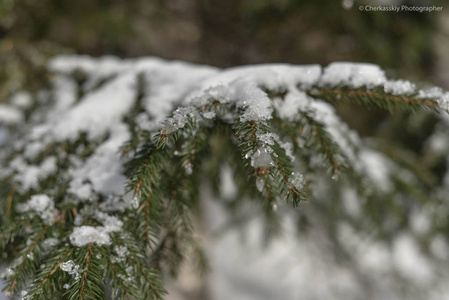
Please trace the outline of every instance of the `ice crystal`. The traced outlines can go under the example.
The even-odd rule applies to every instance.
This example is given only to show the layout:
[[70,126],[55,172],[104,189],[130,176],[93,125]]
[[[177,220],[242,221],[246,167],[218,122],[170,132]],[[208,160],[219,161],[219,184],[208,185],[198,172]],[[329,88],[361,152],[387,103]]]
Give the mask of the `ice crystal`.
[[251,166],[255,168],[255,169],[260,168],[268,168],[274,166],[274,163],[272,158],[270,154],[271,152],[265,148],[260,148],[254,152],[251,156]]
[[75,281],[80,279],[80,266],[75,264],[73,260],[69,260],[69,261],[61,263],[60,268],[64,271],[70,274],[75,280]]
[[256,188],[260,191],[258,192],[262,192],[264,188],[265,184],[265,180],[264,179],[259,177],[259,178],[256,179]]
[[301,190],[304,187],[305,183],[304,177],[303,174],[296,172],[292,172],[288,180],[288,185],[289,183],[290,188],[293,188],[297,190]]

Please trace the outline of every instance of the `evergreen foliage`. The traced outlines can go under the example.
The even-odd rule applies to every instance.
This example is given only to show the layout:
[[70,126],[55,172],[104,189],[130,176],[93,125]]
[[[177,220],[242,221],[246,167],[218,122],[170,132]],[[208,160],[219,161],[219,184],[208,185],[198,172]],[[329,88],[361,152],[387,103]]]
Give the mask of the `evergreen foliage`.
[[[320,215],[329,220],[328,235],[333,235],[338,220],[344,220],[360,230],[388,238],[408,224],[411,212],[430,206],[435,215],[446,206],[439,191],[444,190],[444,181],[421,181],[423,168],[413,156],[397,154],[402,160],[381,152],[379,145],[363,141],[339,119],[330,103],[343,102],[388,110],[394,113],[398,110],[415,112],[423,108],[432,111],[447,110],[448,94],[438,89],[417,90],[407,82],[388,81],[377,66],[357,64],[332,64],[323,70],[318,66],[269,65],[225,70],[162,61],[155,59],[140,60],[94,59],[72,56],[55,58],[49,65],[53,75],[51,86],[30,97],[32,104],[27,109],[16,108],[28,123],[11,125],[13,136],[5,147],[1,173],[0,245],[4,260],[12,262],[5,275],[7,295],[17,295],[23,290],[25,299],[104,299],[162,299],[166,293],[163,282],[164,276],[176,276],[182,263],[191,258],[202,273],[209,269],[200,241],[194,233],[193,218],[200,208],[200,192],[202,184],[211,184],[216,195],[238,217],[244,202],[251,201],[260,207],[271,233],[276,233],[279,214],[275,210],[283,201],[292,206],[299,223],[319,220]],[[225,201],[220,195],[220,171],[225,164],[231,167],[237,190],[236,196]],[[354,217],[339,209],[348,190],[356,194],[363,216]],[[434,231],[447,236],[447,222],[434,222]]]

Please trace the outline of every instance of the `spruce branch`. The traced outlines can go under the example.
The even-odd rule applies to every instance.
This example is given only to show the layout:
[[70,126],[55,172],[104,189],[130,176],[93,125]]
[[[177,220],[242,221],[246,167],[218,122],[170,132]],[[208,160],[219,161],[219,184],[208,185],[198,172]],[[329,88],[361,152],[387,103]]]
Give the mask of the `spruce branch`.
[[[311,205],[294,210],[302,230],[304,219],[317,225],[323,219],[330,223],[319,224],[332,243],[337,244],[337,226],[341,220],[367,231],[374,227],[387,235],[405,227],[410,218],[410,210],[422,207],[428,196],[429,202],[443,204],[436,199],[439,189],[438,175],[424,184],[418,183],[420,176],[430,179],[434,172],[411,155],[387,150],[383,156],[377,147],[359,141],[338,117],[328,102],[340,101],[391,110],[400,108],[410,112],[418,109],[437,110],[445,104],[447,94],[439,92],[392,94],[379,85],[386,82],[384,77],[360,76],[359,66],[350,66],[343,75],[314,68],[273,67],[229,71],[223,80],[218,70],[209,70],[210,76],[202,74],[190,82],[173,77],[171,66],[167,72],[160,61],[156,70],[152,66],[117,63],[117,70],[100,73],[94,66],[81,76],[72,69],[84,65],[75,59],[62,73],[70,83],[68,88],[60,83],[53,86],[57,93],[63,93],[75,84],[73,101],[56,110],[48,105],[36,106],[36,117],[29,115],[32,129],[24,128],[24,141],[5,156],[1,196],[3,210],[1,214],[0,247],[11,257],[24,257],[16,264],[10,287],[16,295],[29,278],[33,282],[26,288],[30,299],[66,298],[71,299],[102,299],[110,291],[113,299],[162,299],[166,293],[163,282],[165,276],[176,276],[182,263],[190,257],[202,272],[208,268],[207,258],[195,233],[194,221],[203,184],[211,184],[217,200],[230,210],[236,226],[251,218],[243,208],[250,199],[259,199],[258,213],[262,212],[268,225],[280,225],[277,201],[284,199],[296,207],[304,200],[312,198]],[[364,220],[359,220],[344,211],[344,188],[356,193]],[[103,245],[92,240],[79,244],[72,241],[84,226],[105,237]],[[225,166],[235,182],[236,191],[227,196],[220,183]],[[81,269],[78,280],[60,266],[70,260]],[[42,234],[46,221],[40,216],[41,211],[51,212],[51,226]],[[350,175],[338,183],[323,175],[323,169],[335,177],[345,173]],[[369,173],[372,160],[385,172],[377,176]],[[276,80],[258,73],[262,70],[278,75]],[[58,240],[47,250],[43,238]],[[55,164],[41,167],[48,157],[55,158]],[[384,228],[384,218],[393,219],[391,228]],[[46,197],[44,202],[35,201],[36,193]],[[29,173],[38,175],[37,181],[29,180]],[[193,76],[196,68],[183,66]],[[111,114],[103,115],[106,102]],[[159,109],[154,101],[163,101],[163,108]],[[118,224],[111,232],[110,220]],[[400,156],[395,164],[388,160]],[[48,117],[56,111],[59,118]],[[28,208],[24,213],[19,209],[23,205]],[[362,159],[364,151],[372,155]],[[50,170],[44,176],[41,168]],[[126,187],[116,186],[126,181]],[[445,229],[434,225],[441,233]],[[406,173],[407,180],[399,177]],[[325,198],[319,193],[326,190]],[[120,153],[115,152],[121,143]]]
[[7,197],[6,202],[6,210],[8,219],[11,220],[12,218],[12,204],[14,195],[16,190],[16,186],[14,185],[11,189]]
[[435,111],[439,111],[439,104],[431,98],[418,98],[418,94],[408,95],[396,95],[384,92],[383,87],[377,87],[372,89],[364,88],[355,89],[347,87],[322,88],[316,86],[306,91],[308,95],[317,98],[332,102],[341,102],[366,106],[371,107],[376,107],[387,110],[391,112],[396,109],[400,109],[413,112],[419,109],[425,109]]
[[99,260],[95,257],[100,251],[94,243],[91,243],[79,249],[75,253],[75,262],[83,268],[81,272],[79,280],[75,280],[68,289],[65,294],[70,300],[98,299],[102,299],[104,294],[103,287],[103,279],[102,272],[100,268]]
[[19,292],[23,285],[26,281],[35,271],[38,265],[37,263],[39,260],[38,252],[34,251],[36,247],[45,235],[50,228],[50,226],[45,226],[39,230],[34,239],[33,242],[26,246],[22,249],[17,257],[21,259],[21,261],[13,270],[14,273],[7,279],[7,286],[3,289],[7,291],[7,295],[13,295]]
[[300,116],[299,124],[302,129],[301,133],[304,137],[306,141],[306,145],[309,145],[310,147],[324,158],[326,169],[332,170],[332,176],[339,176],[342,170],[346,170],[350,167],[347,159],[338,145],[329,134],[325,125],[316,119],[308,113],[302,112]]
[[51,251],[47,256],[45,267],[39,271],[33,281],[28,290],[27,295],[29,299],[47,299],[58,294],[61,290],[61,279],[56,275],[60,275],[62,279],[60,268],[61,264],[66,261],[72,256],[75,249],[71,247],[68,251],[65,247],[64,247]]

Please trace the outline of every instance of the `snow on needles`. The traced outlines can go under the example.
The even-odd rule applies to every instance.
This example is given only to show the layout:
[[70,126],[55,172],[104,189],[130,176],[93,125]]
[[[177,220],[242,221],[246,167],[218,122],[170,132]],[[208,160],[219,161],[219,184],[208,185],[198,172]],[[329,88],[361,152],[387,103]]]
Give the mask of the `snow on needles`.
[[54,202],[48,195],[42,194],[34,195],[27,202],[23,204],[19,204],[17,208],[19,212],[27,212],[33,215],[37,215],[47,224],[52,224],[57,212],[55,209]]
[[[282,119],[294,122],[301,113],[313,114],[313,118],[323,123],[327,130],[349,159],[356,161],[357,157],[350,144],[360,144],[358,137],[339,118],[331,105],[308,96],[306,90],[316,87],[329,87],[346,86],[352,88],[368,88],[381,87],[388,93],[399,95],[417,93],[419,97],[435,97],[440,105],[447,108],[449,96],[440,90],[415,91],[415,86],[407,81],[387,81],[384,73],[377,65],[342,62],[331,64],[323,69],[317,65],[296,66],[285,64],[272,64],[231,68],[223,70],[206,66],[199,66],[181,62],[168,62],[157,58],[121,59],[113,57],[93,58],[86,56],[70,56],[62,55],[51,60],[48,67],[53,73],[51,91],[41,92],[41,100],[26,93],[18,93],[11,98],[11,105],[0,105],[0,123],[13,124],[21,122],[24,117],[23,110],[29,108],[33,101],[40,101],[37,111],[33,113],[25,129],[29,133],[14,146],[22,155],[10,161],[2,174],[11,175],[20,186],[20,194],[39,189],[40,181],[56,174],[58,179],[68,181],[67,201],[79,201],[91,203],[103,199],[98,207],[108,212],[121,211],[126,207],[124,163],[118,150],[131,136],[131,125],[155,133],[161,129],[168,133],[183,127],[189,118],[198,118],[198,109],[214,101],[233,105],[239,110],[241,123],[249,121],[267,123],[275,114]],[[108,245],[111,228],[105,225],[100,227],[78,226],[71,235],[71,244],[79,246],[89,242]],[[69,157],[62,151],[50,155],[42,160],[37,158],[50,152],[55,144],[71,143],[78,144],[80,154],[84,148],[80,140],[81,135],[94,149],[86,157],[79,157],[73,154]],[[260,139],[269,149],[275,142],[284,147],[293,162],[292,145],[286,144],[278,135],[262,134]],[[362,164],[369,170],[374,163],[383,165],[378,170],[388,170],[388,164],[372,153],[362,152]],[[251,163],[255,166],[270,166],[272,162],[269,154],[263,148],[253,155]],[[28,204],[20,207],[21,211],[39,211],[33,204],[48,198],[33,196]],[[367,174],[383,189],[388,188],[380,172]],[[302,175],[298,173],[290,183],[295,186],[302,186]],[[201,115],[206,119],[215,119],[217,115],[213,110]],[[74,73],[85,78],[83,85],[74,79]],[[54,203],[48,201],[48,211],[54,212]],[[59,170],[62,161],[67,165],[64,170]],[[47,222],[51,216],[44,216]]]
[[363,87],[371,88],[379,86],[386,82],[386,78],[382,69],[378,65],[359,63],[339,62],[335,62],[326,67],[322,76],[319,82],[320,86],[348,86],[352,88],[358,88]]

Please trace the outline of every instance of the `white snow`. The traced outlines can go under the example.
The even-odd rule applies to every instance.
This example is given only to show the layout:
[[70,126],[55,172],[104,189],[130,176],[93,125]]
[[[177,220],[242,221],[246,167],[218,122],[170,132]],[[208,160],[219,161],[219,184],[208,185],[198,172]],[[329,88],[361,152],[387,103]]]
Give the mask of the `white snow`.
[[123,195],[125,186],[126,178],[124,175],[124,168],[118,150],[121,145],[128,140],[130,136],[127,128],[124,124],[120,123],[112,128],[111,137],[97,148],[92,156],[83,164],[72,171],[70,186],[68,191],[82,200],[89,200],[92,196],[94,192],[104,195]]
[[123,223],[118,217],[109,215],[105,213],[98,211],[96,213],[96,217],[99,221],[103,223],[105,233],[106,232],[117,232],[121,231],[123,224]]
[[73,246],[80,247],[84,246],[91,243],[96,243],[100,246],[107,245],[111,245],[111,239],[108,233],[104,227],[81,226],[79,227],[75,227],[70,237],[70,241]]
[[389,166],[391,166],[391,162],[383,155],[370,149],[365,149],[359,153],[360,165],[361,170],[375,185],[378,189],[384,192],[388,192],[392,190],[393,186],[390,177],[390,173]]
[[125,246],[116,246],[115,245],[114,250],[117,256],[113,258],[113,262],[122,262],[126,260],[126,258],[129,253],[129,251],[127,247]]
[[33,195],[28,201],[23,204],[19,204],[17,208],[19,212],[29,212],[33,215],[37,215],[47,224],[52,224],[57,212],[54,205],[54,201],[47,195],[43,194],[39,194],[37,195]]
[[416,89],[416,85],[406,80],[389,80],[391,81],[387,81],[384,85],[384,90],[386,93],[390,93],[394,95],[409,95],[415,93]]
[[427,88],[429,89],[419,90],[417,98],[428,98],[434,100],[438,103],[440,108],[446,111],[449,111],[449,92],[444,92],[441,88],[437,87]]
[[24,116],[22,112],[18,109],[12,106],[4,104],[0,104],[0,124],[10,125],[17,124],[23,121],[24,120]]
[[296,172],[292,172],[288,180],[288,183],[291,187],[296,189],[297,190],[302,190],[305,184],[305,182],[303,174]]
[[29,108],[32,104],[32,97],[30,93],[26,92],[17,92],[11,97],[10,102],[13,105],[19,108],[24,109],[25,109]]
[[59,240],[55,238],[48,238],[43,241],[42,245],[44,252],[48,252],[51,249],[60,242],[59,241]]
[[283,101],[274,101],[273,105],[275,110],[281,119],[290,120],[292,121],[297,119],[299,114],[297,113],[300,111],[306,111],[310,104],[313,100],[304,92],[294,89],[288,93]]
[[194,65],[182,62],[169,62],[155,58],[143,58],[136,60],[135,65],[137,70],[145,75],[145,86],[144,105],[148,114],[152,120],[150,127],[146,129],[152,129],[167,118],[173,110],[175,105],[181,104],[184,98],[194,91],[204,80],[218,73],[218,69],[211,67]]
[[[142,80],[144,84],[143,98],[140,104],[143,108],[136,120],[139,128],[154,131],[162,128],[167,134],[184,127],[189,118],[203,118],[210,120],[221,117],[232,123],[237,115],[222,116],[213,110],[199,111],[206,105],[214,101],[235,105],[242,114],[239,121],[267,122],[275,114],[283,120],[294,121],[300,117],[300,112],[309,114],[324,124],[326,129],[358,171],[367,176],[379,191],[391,192],[393,187],[389,179],[393,166],[385,156],[375,151],[366,149],[356,134],[340,120],[332,106],[307,95],[304,90],[314,86],[364,88],[383,87],[385,92],[397,95],[406,95],[417,92],[419,98],[434,98],[444,110],[448,108],[449,94],[435,88],[416,92],[415,86],[407,81],[387,81],[384,72],[376,65],[353,63],[332,63],[322,71],[320,66],[297,66],[278,64],[232,68],[224,70],[205,66],[197,66],[181,62],[169,62],[155,58],[131,59],[122,60],[114,57],[92,58],[85,56],[58,56],[50,62],[49,68],[57,73],[52,79],[53,88],[49,95],[41,94],[36,100],[50,96],[52,105],[30,117],[31,132],[16,147],[26,153],[11,161],[5,172],[13,175],[22,193],[39,188],[39,182],[57,171],[59,156],[48,156],[39,166],[29,163],[54,143],[74,142],[81,133],[86,133],[89,141],[99,143],[92,155],[86,158],[71,157],[69,170],[63,174],[69,181],[69,201],[86,201],[80,205],[93,206],[95,210],[79,210],[69,242],[78,248],[94,242],[101,246],[112,245],[110,233],[122,231],[123,221],[113,213],[139,207],[139,195],[125,195],[124,161],[120,158],[119,147],[130,138],[130,129],[124,120],[136,105],[138,80]],[[239,234],[235,231],[228,232],[212,246],[211,255],[213,267],[211,295],[217,299],[349,299],[349,295],[364,299],[365,292],[355,272],[347,267],[336,264],[326,254],[328,243],[324,242],[319,228],[309,237],[303,236],[298,240],[291,218],[287,216],[281,220],[288,233],[268,248],[268,254],[264,255],[261,248],[264,227],[261,220],[250,221],[243,229],[249,232],[249,248],[243,248]],[[389,286],[384,284],[393,268],[413,282],[430,282],[434,270],[422,254],[416,241],[408,234],[401,235],[393,244],[393,250],[382,244],[361,236],[344,224],[338,230],[338,238],[347,240],[355,254],[358,266],[382,282],[375,287],[388,290]],[[277,142],[293,161],[292,144],[273,134],[257,132],[260,146],[259,150],[246,156],[254,168],[274,168],[272,146]],[[57,212],[53,201],[47,194],[33,195],[26,203],[17,205],[19,211],[39,216],[47,223],[52,223]],[[23,121],[22,109],[29,108],[33,100],[29,94],[15,94],[9,104],[0,106],[0,122],[14,125]],[[354,218],[360,217],[362,206],[355,191],[348,188],[343,193],[344,199],[343,208],[347,214]],[[220,191],[224,198],[235,198],[236,189],[231,170],[229,166],[223,169],[220,176],[224,186]],[[424,212],[415,212],[412,219],[412,232],[423,235],[429,232],[429,216]],[[441,259],[447,258],[447,241],[438,235],[431,240],[431,252]],[[289,185],[298,189],[304,188],[304,176],[294,171],[289,180]],[[62,269],[76,278],[81,270],[72,260],[60,265]],[[76,70],[86,74],[86,81],[81,88],[71,76]],[[125,245],[113,248],[119,259],[123,259],[129,251]],[[43,250],[56,246],[54,237],[43,242]],[[263,177],[257,177],[255,186],[263,192],[265,182]],[[211,214],[210,227],[226,217]],[[269,97],[266,91],[286,93],[281,97]],[[100,222],[99,226],[87,226],[89,218]],[[442,150],[445,144],[438,140],[433,148]],[[193,165],[185,165],[185,173],[191,173]],[[79,87],[85,95],[78,100]],[[320,282],[319,288],[314,288],[313,282]],[[360,152],[354,151],[353,145],[360,147]]]
[[275,165],[274,164],[274,163],[270,153],[273,152],[267,149],[269,148],[261,147],[252,154],[251,155],[251,166],[256,169],[261,168],[269,168]]
[[108,83],[100,89],[86,95],[81,102],[65,114],[61,115],[55,123],[51,125],[50,131],[57,141],[61,141],[69,139],[70,140],[76,139],[81,132],[87,132],[88,138],[92,140],[102,137],[106,133],[112,128],[121,123],[121,119],[126,112],[130,110],[134,103],[136,96],[136,75],[132,73],[122,75]]
[[263,133],[257,134],[256,132],[258,139],[258,140],[267,145],[272,146],[274,145],[274,141],[275,135],[272,133]]
[[120,232],[122,229],[123,223],[118,217],[109,215],[105,213],[100,211],[96,211],[94,215],[97,220],[104,224],[101,226],[83,226],[75,227],[73,231],[70,236],[70,240],[71,244],[77,247],[81,247],[87,244],[92,243],[96,243],[101,246],[104,245],[111,245],[111,239],[109,234],[115,232]]
[[234,180],[234,176],[232,168],[228,165],[226,164],[221,168],[220,173],[220,195],[225,199],[231,199],[237,196],[238,191],[237,188],[236,184]]
[[412,236],[408,234],[402,234],[394,240],[394,263],[401,275],[412,280],[417,284],[425,284],[430,282],[434,273],[430,264],[420,250],[419,246]]
[[293,149],[293,144],[290,142],[284,142],[277,138],[279,144],[284,150],[287,156],[290,160],[292,162],[294,162],[296,159]]
[[355,218],[361,216],[362,212],[362,210],[361,197],[358,196],[356,191],[353,189],[348,187],[344,187],[341,191],[341,195],[340,197],[343,203],[343,206],[346,212],[351,216]]
[[10,166],[12,171],[16,173],[14,177],[21,185],[21,190],[25,191],[31,188],[37,189],[40,181],[46,178],[57,171],[57,159],[53,156],[49,156],[39,165],[28,165],[22,157],[18,157],[11,162]]
[[359,88],[364,87],[371,88],[382,85],[386,82],[386,78],[384,72],[379,66],[371,64],[342,62],[335,62],[330,64],[325,68],[322,76],[319,81],[319,85],[332,87],[343,86],[348,86],[352,88]]

